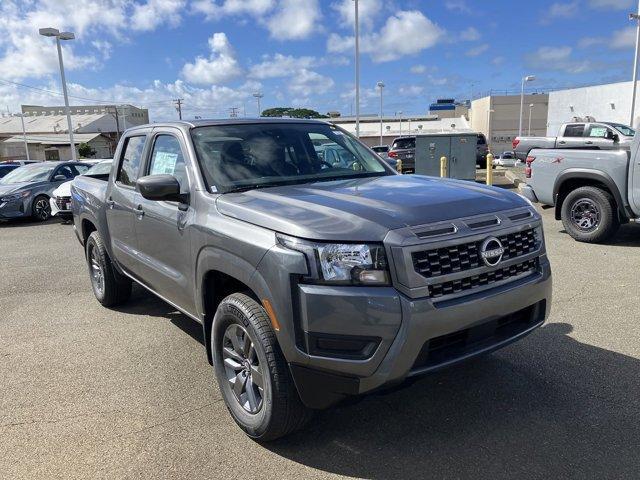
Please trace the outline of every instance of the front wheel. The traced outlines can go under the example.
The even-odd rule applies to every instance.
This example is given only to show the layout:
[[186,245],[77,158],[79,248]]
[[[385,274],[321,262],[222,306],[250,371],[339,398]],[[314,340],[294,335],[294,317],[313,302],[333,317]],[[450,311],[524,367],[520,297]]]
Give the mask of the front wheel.
[[234,293],[221,301],[212,324],[211,347],[214,359],[214,368],[217,381],[225,403],[235,422],[252,438],[258,441],[270,441],[289,434],[305,425],[311,416],[311,411],[302,404],[266,312],[262,306],[252,298],[242,293]]
[[565,229],[576,241],[591,243],[603,242],[614,236],[620,225],[613,197],[607,192],[600,188],[587,186],[578,188],[569,193],[562,204],[561,217]]
[[50,218],[51,214],[51,208],[49,198],[43,195],[40,195],[35,198],[32,205],[32,217],[36,220],[41,221],[45,221]]

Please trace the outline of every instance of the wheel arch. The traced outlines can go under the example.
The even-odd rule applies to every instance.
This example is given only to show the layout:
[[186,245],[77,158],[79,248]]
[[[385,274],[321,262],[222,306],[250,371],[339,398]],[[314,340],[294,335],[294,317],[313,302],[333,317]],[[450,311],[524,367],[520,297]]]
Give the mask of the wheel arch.
[[596,171],[584,169],[568,169],[561,173],[556,180],[553,191],[553,195],[555,206],[555,216],[556,220],[560,220],[563,203],[569,193],[574,190],[581,187],[589,186],[601,188],[612,196],[615,202],[615,209],[618,213],[619,221],[625,222],[628,218],[623,201],[622,196],[616,184],[610,176],[605,172]]
[[230,294],[242,292],[248,295],[262,305],[265,298],[271,298],[271,294],[266,282],[257,270],[256,266],[229,252],[209,247],[202,250],[199,255],[196,264],[196,308],[203,327],[203,336],[208,360],[212,364],[212,354],[210,346],[211,334],[211,328],[217,307],[224,298]]

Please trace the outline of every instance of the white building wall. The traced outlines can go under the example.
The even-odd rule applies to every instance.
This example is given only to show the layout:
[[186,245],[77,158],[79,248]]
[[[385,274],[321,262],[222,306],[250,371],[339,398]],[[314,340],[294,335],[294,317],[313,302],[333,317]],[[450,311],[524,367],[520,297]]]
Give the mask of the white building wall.
[[[632,87],[632,81],[616,83],[549,92],[549,102],[547,136],[556,136],[561,124],[572,121],[575,117],[593,116],[597,121],[608,121],[629,124],[630,118]],[[640,118],[640,112],[636,108],[634,125],[638,126]]]

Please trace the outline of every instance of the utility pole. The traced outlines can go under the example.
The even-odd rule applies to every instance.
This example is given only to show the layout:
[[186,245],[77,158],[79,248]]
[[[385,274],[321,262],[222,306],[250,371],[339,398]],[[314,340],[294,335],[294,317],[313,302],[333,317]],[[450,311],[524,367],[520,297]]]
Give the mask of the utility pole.
[[176,104],[176,109],[178,113],[179,119],[182,120],[182,103],[184,100],[180,98],[176,99],[174,99],[174,103]]
[[640,0],[639,1],[638,8],[638,12],[629,14],[629,20],[636,20],[636,39],[634,60],[632,94],[630,119],[629,126],[634,127],[634,123],[635,107],[637,86],[638,76],[638,57],[640,45]]
[[237,107],[232,107],[228,110],[230,110],[230,116],[231,118],[235,118],[238,117],[238,112],[239,108]]
[[19,114],[21,121],[23,137],[24,144],[26,156],[26,160],[28,161],[30,160],[30,156],[29,152],[25,126],[24,121],[24,113]]
[[378,81],[376,85],[379,89],[380,93],[380,140],[379,144],[382,145],[383,143],[383,89],[385,85],[382,81]]

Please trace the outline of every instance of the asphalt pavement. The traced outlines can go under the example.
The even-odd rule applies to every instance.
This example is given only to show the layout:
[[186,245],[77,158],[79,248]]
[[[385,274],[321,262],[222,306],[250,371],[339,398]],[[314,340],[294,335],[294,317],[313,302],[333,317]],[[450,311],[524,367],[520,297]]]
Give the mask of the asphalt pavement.
[[608,245],[582,245],[572,240],[548,211],[542,212],[554,278],[554,297],[550,321],[525,339],[491,355],[422,378],[405,389],[366,397],[359,402],[322,412],[307,429],[288,438],[263,446],[248,439],[233,423],[223,403],[205,356],[199,325],[139,288],[128,305],[114,311],[101,307],[93,297],[82,251],[70,227],[54,220],[43,224],[24,222],[0,224],[0,478],[154,478],[184,478],[303,479],[353,477],[374,479],[477,478],[639,478],[640,467],[640,225],[626,225]]

